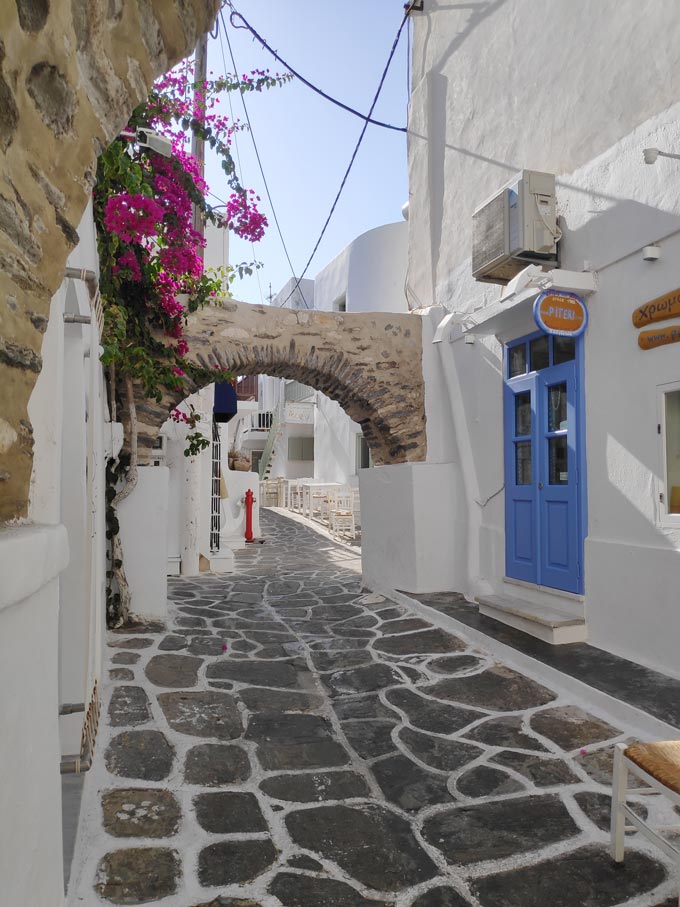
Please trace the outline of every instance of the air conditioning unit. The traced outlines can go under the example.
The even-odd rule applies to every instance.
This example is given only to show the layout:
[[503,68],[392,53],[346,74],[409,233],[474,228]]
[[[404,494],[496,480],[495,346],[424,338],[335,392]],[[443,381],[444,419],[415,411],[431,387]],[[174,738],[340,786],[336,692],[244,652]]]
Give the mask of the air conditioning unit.
[[530,263],[554,266],[558,264],[558,240],[561,234],[557,225],[555,194],[555,178],[553,174],[524,170],[473,213],[472,275],[477,280],[505,285]]

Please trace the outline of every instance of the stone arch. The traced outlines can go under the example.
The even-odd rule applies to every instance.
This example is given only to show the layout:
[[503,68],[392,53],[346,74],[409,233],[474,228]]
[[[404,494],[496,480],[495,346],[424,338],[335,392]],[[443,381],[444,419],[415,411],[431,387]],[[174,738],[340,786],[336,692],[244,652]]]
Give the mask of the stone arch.
[[[225,369],[235,374],[266,374],[276,377],[294,379],[318,389],[340,404],[352,419],[361,425],[376,464],[424,460],[426,453],[424,387],[422,368],[422,322],[417,314],[356,313],[352,314],[283,309],[253,305],[227,300],[219,307],[209,307],[191,317],[185,332],[189,346],[188,360],[201,368],[205,385],[212,381],[216,370]],[[140,458],[143,463],[148,458],[151,445],[170,408],[198,386],[192,383],[182,394],[168,395],[159,406],[142,403],[140,407]]]
[[76,230],[90,196],[96,169],[96,158],[124,126],[132,110],[145,97],[154,78],[192,51],[200,35],[212,27],[220,0],[2,0],[0,15],[0,438],[0,521],[26,516],[34,447],[27,404],[42,365],[40,354],[51,299],[61,283],[68,254],[79,239]]

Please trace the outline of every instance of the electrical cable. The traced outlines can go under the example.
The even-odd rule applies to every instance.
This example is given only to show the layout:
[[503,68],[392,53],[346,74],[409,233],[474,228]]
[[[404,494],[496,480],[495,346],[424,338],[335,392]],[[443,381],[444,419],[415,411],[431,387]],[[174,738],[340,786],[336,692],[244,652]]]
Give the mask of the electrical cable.
[[[232,11],[230,15],[230,24],[236,29],[247,29],[261,45],[266,50],[299,81],[328,101],[370,124],[391,130],[406,133],[407,127],[396,126],[371,118],[370,113],[367,117],[359,111],[331,96],[306,79],[289,64],[261,37],[240,12],[236,10],[230,0],[226,0],[226,4]],[[242,20],[243,25],[236,25],[235,20]]]
[[348,165],[333,203],[331,209],[312,252],[295,287],[281,305],[283,306],[294,293],[305,275],[317,251],[336,208],[369,125],[369,118],[377,104],[381,92],[390,66],[398,45],[403,29],[409,18],[409,11],[407,10],[403,17],[395,38],[386,64],[383,70],[374,98]]
[[[271,210],[284,251],[287,260],[290,267],[293,279],[297,281],[296,288],[299,289],[300,282],[302,278],[297,279],[295,272],[283,235],[281,228],[274,206],[268,184],[265,175],[260,155],[254,135],[243,92],[241,92],[241,99],[243,106],[258,164]],[[226,38],[235,76],[240,71],[236,65],[228,31],[225,24],[222,11],[220,10],[219,16]],[[306,309],[310,308],[302,290],[300,288],[300,293]],[[225,69],[227,68],[225,60]]]
[[[243,173],[236,130],[233,134],[233,141],[236,153],[237,165],[237,170],[240,183],[243,185]],[[216,21],[216,38],[219,34],[220,45],[225,69],[226,73],[226,59],[222,37],[222,33],[219,30],[219,17]],[[255,272],[261,305],[264,305],[264,297],[261,284],[259,272],[259,268],[255,267]],[[232,100],[231,99],[231,92],[227,92],[227,96],[232,124],[235,122]],[[251,247],[253,262],[256,262],[256,255],[253,241]]]

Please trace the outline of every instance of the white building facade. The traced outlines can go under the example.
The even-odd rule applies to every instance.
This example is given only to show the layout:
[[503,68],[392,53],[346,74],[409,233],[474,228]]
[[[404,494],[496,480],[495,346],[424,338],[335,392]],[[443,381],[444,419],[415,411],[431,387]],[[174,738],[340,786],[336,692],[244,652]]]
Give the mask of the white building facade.
[[[390,499],[389,509],[364,530],[364,571],[375,585],[414,591],[459,590],[496,618],[554,642],[587,639],[594,645],[680,677],[677,642],[680,637],[680,347],[680,257],[680,161],[660,156],[654,165],[644,163],[643,148],[680,152],[678,17],[675,3],[585,2],[537,5],[526,0],[461,8],[436,0],[425,0],[423,12],[414,12],[413,86],[409,122],[410,185],[408,299],[423,316],[429,462],[413,466],[383,467],[362,478],[362,500]],[[555,175],[560,260],[541,269],[555,272],[544,285],[574,291],[584,300],[588,321],[583,335],[572,339],[546,334],[534,319],[533,306],[543,287],[539,276],[523,290],[476,281],[472,278],[473,213],[523,169]]]

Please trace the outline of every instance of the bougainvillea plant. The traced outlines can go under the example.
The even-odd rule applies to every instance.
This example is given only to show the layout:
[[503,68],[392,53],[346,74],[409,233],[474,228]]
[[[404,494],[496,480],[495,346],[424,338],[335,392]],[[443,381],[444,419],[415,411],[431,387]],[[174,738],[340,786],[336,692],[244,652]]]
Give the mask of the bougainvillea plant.
[[[125,402],[126,456],[124,470],[110,470],[119,487],[110,501],[113,525],[117,504],[130,493],[137,480],[136,395],[161,401],[164,391],[180,391],[189,377],[198,377],[196,368],[184,360],[189,348],[184,333],[187,315],[227,294],[232,281],[260,265],[246,262],[215,271],[205,269],[202,252],[205,246],[203,231],[197,228],[201,220],[232,231],[253,243],[261,239],[268,222],[258,207],[259,197],[240,183],[231,153],[232,136],[241,126],[220,113],[220,101],[225,91],[260,91],[284,84],[292,77],[259,70],[244,76],[229,75],[195,82],[191,63],[184,62],[156,82],[146,101],[134,110],[126,127],[100,157],[93,196],[100,265],[100,290],[104,312],[103,363],[108,369],[113,419],[118,395]],[[208,190],[200,163],[188,150],[192,136],[199,137],[220,160],[226,186],[217,187],[226,197],[226,204],[214,208],[207,200]],[[120,623],[130,612],[123,591],[127,586],[122,570],[122,554],[117,528],[109,533],[112,544],[112,572],[120,588],[114,619]],[[196,430],[196,422],[187,440],[189,456],[209,443]],[[148,133],[163,137],[166,142],[148,142]]]
[[[231,153],[231,138],[240,125],[219,113],[220,96],[226,91],[257,91],[283,84],[289,78],[260,71],[242,77],[230,76],[194,83],[192,64],[184,63],[156,81],[147,101],[134,111],[126,128],[99,158],[94,198],[101,272],[100,286],[105,312],[104,365],[114,364],[119,377],[128,374],[143,387],[146,396],[159,398],[163,389],[181,387],[184,357],[188,350],[183,330],[188,314],[226,292],[237,274],[251,273],[256,263],[237,264],[220,275],[205,270],[201,253],[206,241],[193,223],[196,210],[203,219],[253,242],[261,239],[268,222],[258,207],[259,197],[239,183]],[[224,212],[210,205],[200,164],[188,150],[189,136],[198,135],[220,159],[228,190]],[[137,139],[146,130],[167,138],[171,156],[164,156]],[[167,346],[154,337],[159,329],[176,342]]]

